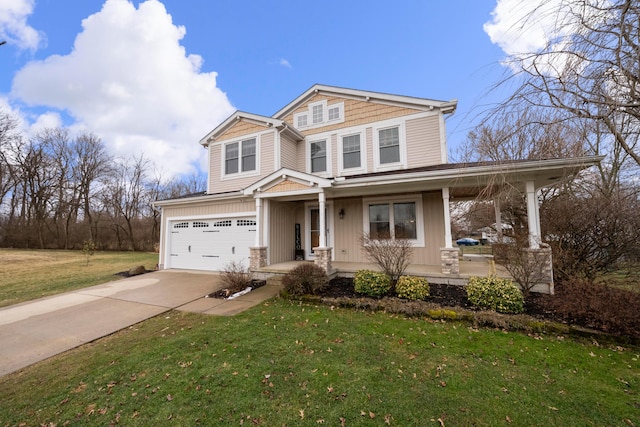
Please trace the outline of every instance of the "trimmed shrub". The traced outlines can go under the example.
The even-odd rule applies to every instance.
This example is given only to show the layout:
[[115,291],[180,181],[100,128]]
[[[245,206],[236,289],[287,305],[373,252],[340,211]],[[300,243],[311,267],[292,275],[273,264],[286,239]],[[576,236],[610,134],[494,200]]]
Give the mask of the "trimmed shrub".
[[325,271],[320,267],[312,263],[304,262],[290,271],[282,278],[282,282],[286,291],[292,295],[317,294],[327,287],[329,279]]
[[496,311],[502,313],[520,313],[524,311],[524,299],[521,290],[511,280],[499,278],[495,276],[483,277],[472,277],[466,287],[467,295],[470,302],[475,306]]
[[391,289],[391,279],[387,274],[368,270],[358,270],[354,277],[354,288],[356,292],[370,297],[379,298],[387,294]]
[[409,276],[401,276],[396,285],[396,292],[398,297],[411,300],[426,300],[429,296],[430,289],[428,281],[424,278]]

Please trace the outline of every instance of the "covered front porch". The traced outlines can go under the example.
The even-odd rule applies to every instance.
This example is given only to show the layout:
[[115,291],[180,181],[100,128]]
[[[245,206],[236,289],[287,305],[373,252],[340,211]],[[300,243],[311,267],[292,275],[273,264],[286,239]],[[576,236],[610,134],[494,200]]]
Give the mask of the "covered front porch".
[[[454,275],[443,273],[440,265],[432,265],[410,264],[405,273],[407,275],[422,277],[426,278],[430,283],[462,285],[466,284],[469,278],[476,276],[483,277],[493,274],[503,278],[511,278],[508,272],[501,266],[494,263],[492,257],[488,256],[479,256],[472,260],[464,259],[459,260],[460,272]],[[360,262],[341,262],[337,261],[332,263],[333,269],[329,277],[353,277],[357,271],[366,269],[370,270],[379,271],[379,267],[375,264]],[[288,261],[261,267],[252,272],[259,278],[264,279],[274,276],[280,276],[284,275],[294,268],[305,262],[312,263],[314,261]]]

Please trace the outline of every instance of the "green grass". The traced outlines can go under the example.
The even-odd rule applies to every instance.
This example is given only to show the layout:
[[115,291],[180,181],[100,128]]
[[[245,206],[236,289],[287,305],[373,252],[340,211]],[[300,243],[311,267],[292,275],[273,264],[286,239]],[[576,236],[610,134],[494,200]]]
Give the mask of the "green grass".
[[622,264],[618,269],[603,275],[598,279],[601,281],[608,284],[609,286],[625,290],[640,293],[640,264],[633,263]]
[[0,307],[1,307],[98,284],[122,278],[114,275],[119,272],[126,271],[135,266],[142,265],[149,269],[153,269],[158,261],[158,255],[154,253],[136,252],[97,252],[91,257],[87,266],[87,256],[81,251],[0,249]]
[[100,425],[153,426],[157,425],[368,426],[507,426],[557,425],[568,426],[617,426],[640,425],[640,349],[602,346],[553,336],[534,336],[490,330],[476,330],[463,323],[409,319],[380,312],[372,313],[278,300],[273,300],[232,318],[171,312],[0,379],[0,426],[23,425]]

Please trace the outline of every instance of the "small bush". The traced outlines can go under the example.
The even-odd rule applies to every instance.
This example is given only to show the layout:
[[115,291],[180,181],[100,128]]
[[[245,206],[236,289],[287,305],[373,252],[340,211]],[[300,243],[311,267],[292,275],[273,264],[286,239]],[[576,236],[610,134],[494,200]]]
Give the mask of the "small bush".
[[320,267],[314,264],[304,262],[290,271],[283,277],[282,282],[286,292],[292,295],[318,294],[320,292],[325,289],[329,282],[326,272]]
[[229,295],[243,290],[251,284],[251,275],[247,267],[246,267],[240,262],[233,261],[225,265],[221,273],[221,281],[228,294]]
[[503,313],[520,313],[524,311],[524,299],[521,291],[511,280],[498,278],[493,276],[483,278],[477,277],[472,277],[466,287],[467,295],[470,302],[475,306]]
[[354,279],[354,288],[356,292],[370,297],[379,298],[387,294],[391,289],[391,279],[387,274],[368,270],[361,270],[356,272]]
[[428,281],[424,278],[408,276],[401,276],[396,285],[396,292],[398,297],[411,300],[424,300],[428,298],[430,290]]

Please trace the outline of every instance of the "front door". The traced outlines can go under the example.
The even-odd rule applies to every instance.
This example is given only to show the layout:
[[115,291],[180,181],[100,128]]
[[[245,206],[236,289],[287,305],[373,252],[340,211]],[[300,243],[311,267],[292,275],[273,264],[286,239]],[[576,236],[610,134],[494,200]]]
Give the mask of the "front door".
[[[308,207],[307,216],[307,224],[306,253],[309,254],[309,259],[313,259],[314,255],[313,248],[320,247],[320,209],[316,206]],[[330,215],[331,211],[328,206],[325,210],[325,223],[326,221],[325,239],[327,246],[331,246],[332,244],[330,240],[330,231],[331,227],[330,222]]]

